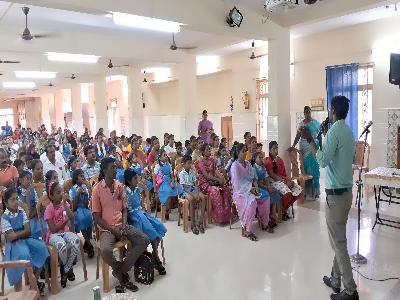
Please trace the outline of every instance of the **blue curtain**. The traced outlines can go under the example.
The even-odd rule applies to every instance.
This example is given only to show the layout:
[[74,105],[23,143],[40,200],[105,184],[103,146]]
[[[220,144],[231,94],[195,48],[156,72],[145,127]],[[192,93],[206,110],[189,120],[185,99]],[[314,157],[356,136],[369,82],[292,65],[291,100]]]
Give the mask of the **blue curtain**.
[[331,99],[335,96],[342,95],[347,97],[350,101],[350,107],[346,122],[352,130],[355,140],[359,139],[358,138],[358,70],[359,66],[357,63],[348,65],[329,67],[326,68],[326,78],[327,100],[327,108],[330,108]]

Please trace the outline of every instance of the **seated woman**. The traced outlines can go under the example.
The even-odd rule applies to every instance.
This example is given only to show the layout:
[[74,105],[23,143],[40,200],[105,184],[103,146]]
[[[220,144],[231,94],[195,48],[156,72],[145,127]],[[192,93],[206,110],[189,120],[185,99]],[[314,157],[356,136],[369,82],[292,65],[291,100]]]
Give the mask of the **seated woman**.
[[268,174],[264,165],[263,166],[264,153],[257,153],[253,156],[252,163],[257,183],[261,195],[269,195],[271,203],[271,211],[270,215],[271,219],[270,225],[274,227],[278,222],[278,213],[277,215],[278,206],[281,206],[281,196],[279,192],[272,187],[269,181]]
[[175,181],[173,174],[171,165],[170,165],[168,157],[165,150],[160,150],[160,154],[159,154],[157,159],[157,163],[154,169],[154,174],[156,177],[156,181],[157,189],[159,200],[162,206],[167,206],[167,210],[166,217],[167,221],[169,218],[169,209],[170,203],[169,199],[172,197],[177,197],[180,193],[181,187]]
[[234,154],[234,161],[231,168],[231,179],[233,191],[233,200],[235,203],[244,231],[244,236],[253,241],[257,241],[258,239],[256,235],[252,231],[253,221],[256,216],[257,211],[262,225],[262,229],[272,233],[273,229],[269,225],[270,202],[269,195],[262,196],[257,188],[252,186],[254,175],[250,162],[245,160],[246,153],[245,152],[245,145],[241,143],[236,146]]
[[[28,218],[23,209],[18,206],[19,200],[17,192],[13,187],[4,192],[3,199],[4,212],[1,218],[1,222],[2,234],[5,234],[6,240],[4,261],[29,260],[34,270],[37,281],[39,278],[41,269],[44,265],[49,255],[47,248],[43,241],[31,237],[31,231]],[[17,268],[19,269],[6,269],[7,275],[10,285],[15,287],[18,291],[21,288],[22,276],[25,270]],[[45,284],[38,281],[38,286],[41,294],[43,297]]]
[[146,186],[149,193],[152,192],[153,188],[153,183],[151,179],[151,176],[148,171],[144,166],[143,162],[140,160],[136,154],[132,152],[127,159],[128,163],[129,166],[130,164],[130,169],[135,171],[135,173],[139,176],[142,181],[144,181]]
[[211,157],[211,149],[209,145],[203,144],[202,149],[201,147],[203,157],[197,162],[196,167],[198,172],[199,188],[201,192],[211,198],[210,199],[212,204],[212,217],[215,223],[220,224],[225,224],[229,223],[231,215],[230,213],[232,201],[232,197],[231,188],[227,184],[227,182],[223,175],[217,170],[217,163],[215,159]]
[[265,158],[264,165],[270,177],[270,182],[273,188],[279,191],[282,196],[283,215],[282,219],[287,220],[290,218],[287,211],[293,204],[302,191],[301,187],[296,183],[287,177],[284,162],[278,155],[278,143],[275,141],[271,141],[269,144],[269,157]]
[[155,267],[160,275],[165,275],[166,271],[158,255],[158,247],[160,242],[165,235],[167,231],[165,227],[160,221],[149,214],[142,209],[142,193],[144,192],[147,198],[150,196],[146,186],[140,182],[138,176],[135,171],[131,169],[127,169],[124,173],[125,185],[125,189],[127,201],[128,217],[128,223],[146,235],[149,239],[151,243],[155,262]]

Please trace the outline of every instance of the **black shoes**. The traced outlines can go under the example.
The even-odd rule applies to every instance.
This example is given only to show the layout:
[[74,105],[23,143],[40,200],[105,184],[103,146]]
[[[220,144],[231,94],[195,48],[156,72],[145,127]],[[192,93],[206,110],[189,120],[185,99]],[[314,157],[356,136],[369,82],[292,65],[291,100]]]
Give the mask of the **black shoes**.
[[332,288],[333,292],[337,294],[340,293],[340,287],[334,287],[331,282],[330,277],[326,276],[324,276],[323,279],[324,284],[329,287]]
[[357,291],[356,291],[351,295],[347,294],[346,290],[344,290],[340,293],[336,294],[331,294],[330,298],[333,300],[359,300],[359,296]]

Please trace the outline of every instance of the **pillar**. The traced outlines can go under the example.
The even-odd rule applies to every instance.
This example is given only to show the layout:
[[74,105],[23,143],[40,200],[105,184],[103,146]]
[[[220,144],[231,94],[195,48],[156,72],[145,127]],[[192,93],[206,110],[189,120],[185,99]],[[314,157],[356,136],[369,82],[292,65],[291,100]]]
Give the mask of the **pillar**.
[[63,103],[63,93],[61,89],[57,89],[54,94],[55,112],[55,125],[58,129],[58,127],[64,128],[65,126],[64,118]]
[[100,76],[94,79],[94,96],[95,100],[94,104],[95,110],[95,125],[93,135],[95,135],[99,129],[99,128],[103,128],[106,136],[109,136],[108,124],[107,109],[107,101],[106,82],[105,77]]
[[291,133],[290,106],[290,34],[288,30],[281,34],[279,38],[275,40],[270,40],[268,46],[268,64],[269,70],[268,74],[269,86],[269,114],[271,119],[269,120],[268,124],[276,128],[268,128],[268,135],[275,136],[279,145],[279,150],[280,154],[285,160],[286,165],[289,169],[290,165],[285,154],[286,149],[291,146]]
[[45,125],[48,132],[50,133],[51,128],[50,123],[49,101],[49,94],[45,94],[41,96],[40,109],[41,107],[41,124],[43,124]]
[[81,89],[80,84],[76,84],[72,87],[71,92],[72,116],[72,127],[73,131],[77,131],[78,135],[79,136],[83,134],[83,119],[82,112],[81,93]]
[[143,137],[144,133],[144,113],[142,97],[143,90],[142,89],[142,84],[143,76],[141,73],[140,69],[135,68],[131,68],[128,75],[128,104],[127,102],[128,110],[128,127],[129,135],[134,133]]
[[198,123],[199,121],[198,106],[197,93],[196,60],[195,56],[189,56],[185,61],[180,64],[178,68],[179,90],[180,103],[181,113],[181,118],[180,135],[179,139],[182,141],[189,138],[192,134],[197,136]]

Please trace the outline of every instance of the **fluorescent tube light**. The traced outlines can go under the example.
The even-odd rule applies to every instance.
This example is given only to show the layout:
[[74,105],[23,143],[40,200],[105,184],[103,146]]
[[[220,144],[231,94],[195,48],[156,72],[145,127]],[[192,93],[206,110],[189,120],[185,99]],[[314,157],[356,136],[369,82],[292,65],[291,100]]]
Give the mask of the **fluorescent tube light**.
[[180,26],[184,24],[181,23],[153,18],[135,15],[123,13],[116,12],[112,12],[112,17],[115,24],[119,25],[132,27],[151,30],[158,31],[173,33],[176,33],[180,31]]
[[4,89],[31,89],[36,87],[36,84],[33,82],[3,82],[2,84]]
[[100,56],[90,55],[77,54],[63,53],[51,52],[47,52],[46,54],[48,58],[49,61],[67,62],[76,63],[89,63],[93,64],[97,63]]
[[14,71],[16,77],[19,78],[26,78],[49,79],[53,79],[56,77],[56,73],[54,72],[50,72],[32,71]]

